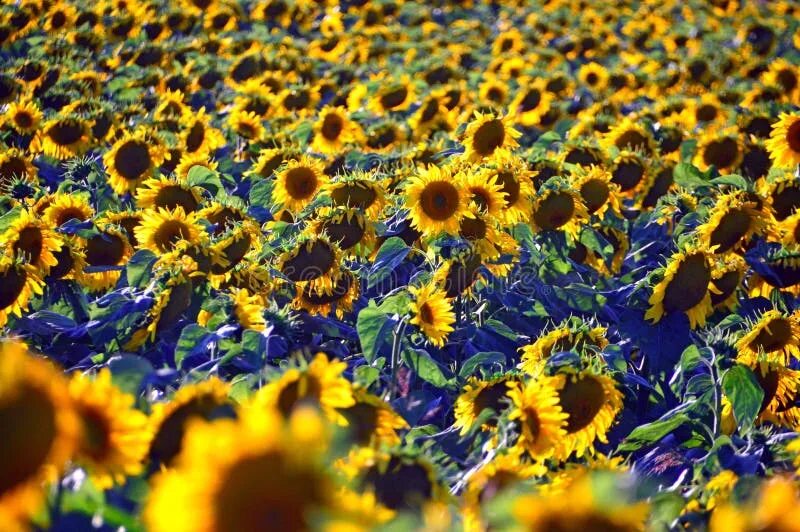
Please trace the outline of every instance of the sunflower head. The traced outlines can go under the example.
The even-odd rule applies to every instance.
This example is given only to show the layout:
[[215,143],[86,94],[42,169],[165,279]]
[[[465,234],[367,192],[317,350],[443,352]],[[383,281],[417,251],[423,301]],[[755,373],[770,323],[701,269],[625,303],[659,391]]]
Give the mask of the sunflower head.
[[442,232],[457,235],[461,219],[465,216],[468,197],[461,180],[454,179],[450,168],[431,166],[426,169],[422,169],[406,183],[404,199],[412,226],[427,235],[434,236]]
[[521,134],[510,125],[510,118],[488,114],[484,115],[476,110],[473,121],[469,123],[464,133],[462,141],[465,147],[464,159],[471,161],[479,162],[494,155],[495,151],[501,148],[512,149],[518,146],[517,139]]
[[766,145],[772,158],[777,166],[791,169],[796,167],[800,162],[800,114],[781,113],[778,121],[772,127],[772,131]]
[[156,208],[145,212],[141,224],[135,228],[136,238],[140,245],[158,254],[162,254],[171,251],[181,242],[197,243],[205,233],[198,221],[196,213],[188,213],[180,206],[171,211],[165,208]]
[[451,300],[435,285],[430,283],[419,287],[410,287],[409,290],[413,299],[410,308],[413,315],[410,323],[419,327],[421,331],[434,346],[443,346],[448,335],[454,330],[452,326],[455,322],[455,316]]
[[321,161],[312,158],[304,155],[300,158],[289,161],[277,174],[272,198],[274,202],[293,213],[298,213],[314,201],[319,191],[327,184],[329,180],[324,171],[324,167]]

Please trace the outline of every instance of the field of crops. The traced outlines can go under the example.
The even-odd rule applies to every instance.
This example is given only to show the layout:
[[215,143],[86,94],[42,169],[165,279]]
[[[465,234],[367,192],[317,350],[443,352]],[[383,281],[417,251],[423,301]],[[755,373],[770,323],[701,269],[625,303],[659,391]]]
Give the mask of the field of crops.
[[800,219],[800,3],[793,0],[494,0],[5,0],[0,8],[0,532],[108,530],[168,532],[528,530],[546,532],[709,530],[713,532],[800,531]]

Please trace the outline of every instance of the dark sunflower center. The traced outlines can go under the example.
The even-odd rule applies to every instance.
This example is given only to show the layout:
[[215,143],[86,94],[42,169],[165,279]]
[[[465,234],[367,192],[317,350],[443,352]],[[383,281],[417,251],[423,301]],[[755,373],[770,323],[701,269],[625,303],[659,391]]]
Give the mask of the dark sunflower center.
[[479,416],[487,408],[497,412],[501,412],[503,404],[502,402],[506,395],[508,388],[505,381],[501,381],[490,385],[480,391],[476,396],[474,400],[473,411],[475,417]]
[[322,136],[329,141],[334,141],[339,138],[344,126],[344,123],[341,117],[335,114],[327,114],[324,119],[321,129]]
[[487,226],[485,222],[479,218],[465,218],[461,221],[460,228],[460,236],[466,240],[475,241],[483,238],[486,236]]
[[83,134],[83,129],[80,123],[76,120],[64,120],[56,123],[48,129],[48,135],[53,142],[61,146],[68,146],[79,141]]
[[18,238],[13,248],[16,254],[20,255],[32,264],[37,264],[41,256],[43,249],[43,243],[44,237],[41,230],[37,227],[28,226],[22,229],[19,233]]
[[311,198],[317,190],[318,180],[315,172],[311,168],[303,167],[297,167],[288,171],[285,178],[286,189],[291,198],[298,200],[303,200]]
[[251,248],[252,240],[250,236],[246,233],[240,233],[235,239],[222,250],[222,253],[228,261],[228,265],[223,267],[216,264],[212,265],[212,273],[221,274],[230,270],[240,262]]
[[605,204],[609,197],[610,193],[609,187],[604,181],[597,179],[586,181],[580,188],[580,193],[585,203],[589,213],[593,213],[600,209]]
[[782,221],[794,213],[797,208],[800,207],[800,186],[789,185],[779,192],[774,193],[772,198],[773,208],[775,212],[775,217],[778,221]]
[[559,192],[550,195],[541,201],[533,216],[536,223],[542,230],[554,230],[560,228],[571,219],[575,211],[575,206],[574,201],[571,195],[565,192]]
[[760,405],[759,413],[763,412],[775,396],[779,385],[780,376],[778,372],[767,368],[766,374],[762,374],[762,371],[758,370],[754,371],[755,376],[758,383],[764,392],[764,396]]
[[465,260],[459,260],[452,263],[449,269],[444,283],[445,293],[446,297],[456,297],[470,287],[478,277],[478,270],[481,266],[481,262],[478,255],[473,255]]
[[192,284],[190,280],[176,285],[171,289],[168,302],[160,312],[157,328],[157,333],[166,330],[178,322],[178,321],[189,307],[191,303],[192,289]]
[[711,278],[711,270],[705,256],[701,253],[696,253],[686,257],[679,266],[675,275],[666,288],[663,303],[664,308],[667,312],[676,311],[686,311],[691,309],[703,300],[708,290],[708,284]]
[[425,302],[420,306],[419,311],[419,315],[421,320],[425,323],[432,326],[435,322],[435,315],[429,303]]
[[782,69],[777,74],[777,80],[784,89],[784,90],[788,92],[792,92],[798,85],[798,79],[796,75],[793,71],[786,69]]
[[713,120],[717,117],[718,111],[717,107],[713,105],[709,104],[704,104],[699,107],[696,112],[696,117],[698,121],[704,122],[708,122]]
[[334,251],[328,244],[322,241],[315,241],[309,250],[306,245],[302,245],[296,255],[283,263],[282,273],[295,282],[311,281],[320,277],[329,271],[332,267],[334,263]]
[[293,91],[286,97],[283,103],[284,107],[288,110],[301,110],[307,107],[311,100],[308,91],[303,90],[299,91]]
[[141,178],[146,171],[151,167],[152,163],[147,145],[138,141],[130,141],[121,146],[116,153],[114,159],[114,165],[117,172],[126,180],[133,181]]
[[732,295],[740,283],[740,273],[737,271],[733,271],[724,274],[718,279],[712,281],[716,289],[722,293],[718,294],[711,292],[711,300],[713,305],[717,305]]
[[771,121],[768,117],[758,116],[751,119],[744,131],[749,135],[754,135],[760,138],[769,138],[771,130]]
[[0,426],[14,429],[5,431],[0,441],[0,497],[4,495],[22,483],[32,479],[44,466],[53,446],[57,434],[55,406],[49,397],[41,391],[28,384],[22,384],[9,400],[4,400],[0,406]]
[[58,29],[64,26],[67,20],[65,13],[61,11],[57,11],[50,17],[51,27],[54,29]]
[[124,256],[125,250],[125,244],[123,240],[120,236],[109,233],[103,233],[89,238],[86,247],[86,260],[89,265],[94,266],[109,266],[118,265]]
[[76,219],[82,221],[86,219],[85,213],[80,209],[76,207],[68,207],[58,211],[55,222],[56,227],[59,227],[64,224],[69,220]]
[[154,238],[155,243],[159,249],[163,252],[173,249],[176,244],[181,241],[189,238],[191,233],[188,226],[180,220],[165,220],[158,228],[155,233]]
[[484,189],[478,188],[474,188],[469,191],[472,193],[472,201],[477,205],[478,209],[482,212],[487,212],[489,209],[492,202],[488,194]]
[[505,93],[498,87],[491,87],[487,93],[487,96],[490,101],[497,103],[501,103],[505,98]]
[[83,430],[83,435],[81,449],[83,452],[94,460],[101,461],[105,459],[111,451],[112,446],[111,437],[111,427],[107,416],[93,408],[81,408],[79,412]]
[[565,161],[566,162],[583,166],[598,165],[600,161],[599,157],[592,150],[580,148],[576,148],[569,151]]
[[596,72],[591,72],[587,75],[586,79],[587,83],[591,86],[595,86],[599,81],[599,77]]
[[395,130],[390,125],[385,127],[382,127],[369,136],[367,143],[368,146],[373,149],[380,149],[388,147],[396,140],[397,136]]
[[290,383],[283,388],[278,396],[277,405],[278,410],[287,418],[291,415],[295,408],[303,404],[308,404],[315,407],[319,406],[322,395],[322,386],[318,379],[314,376],[309,374],[303,374],[296,380]]
[[190,129],[189,133],[186,138],[186,146],[187,152],[192,153],[196,152],[202,145],[205,139],[205,126],[197,120]]
[[590,376],[585,376],[573,382],[568,380],[564,387],[559,392],[559,401],[563,410],[568,416],[566,429],[567,433],[574,433],[591,424],[605,403],[605,392],[601,383],[596,379]]
[[525,418],[523,424],[523,433],[530,438],[532,442],[535,442],[541,430],[541,426],[538,413],[535,409],[529,408],[525,408]]
[[521,101],[519,105],[519,110],[523,112],[532,111],[530,110],[536,109],[541,101],[541,92],[537,89],[530,89],[526,94]]
[[719,169],[723,169],[728,168],[735,163],[739,154],[739,149],[736,140],[731,138],[725,138],[717,139],[710,142],[705,148],[703,155],[704,162],[708,165],[713,165]]
[[378,426],[378,410],[375,406],[362,402],[357,402],[356,404],[342,411],[342,413],[348,422],[348,430],[354,442],[359,445],[368,445]]
[[790,150],[796,154],[800,154],[800,119],[795,119],[794,121],[788,128],[786,136],[786,140]]
[[740,241],[740,240],[747,232],[750,226],[751,220],[750,215],[746,212],[740,209],[734,209],[725,214],[720,221],[718,226],[712,231],[710,239],[711,245],[720,245],[715,253],[723,253],[729,250]]
[[0,309],[5,309],[14,303],[23,291],[27,280],[27,273],[24,269],[10,268],[7,271],[0,273]]
[[364,476],[364,483],[372,487],[379,502],[388,508],[394,510],[408,510],[417,508],[432,495],[433,487],[427,471],[422,465],[415,463],[405,463],[397,458],[392,458],[383,473],[376,465],[369,469]]
[[67,275],[72,269],[74,265],[74,259],[71,251],[69,247],[65,245],[61,249],[54,253],[57,264],[51,268],[48,277],[52,279],[60,279]]
[[616,147],[621,150],[627,149],[632,150],[642,150],[649,153],[649,146],[648,139],[643,134],[636,130],[631,129],[623,132],[617,139],[615,143]]
[[0,165],[0,184],[4,184],[12,181],[16,177],[25,177],[28,173],[28,169],[24,160],[19,157],[11,157]]
[[511,206],[515,205],[520,198],[521,184],[511,172],[499,172],[497,175],[497,179],[502,189],[502,192],[506,194],[505,199],[506,205]]
[[769,153],[764,147],[756,145],[752,145],[744,154],[741,167],[745,175],[752,180],[756,180],[767,175],[772,165]]
[[196,211],[198,203],[191,191],[185,189],[178,185],[169,185],[160,189],[157,194],[154,201],[155,206],[168,209],[173,210],[177,207],[182,207],[187,213]]
[[370,186],[364,186],[354,183],[352,184],[346,184],[335,189],[331,193],[331,198],[334,204],[338,206],[347,206],[362,209],[366,209],[371,206],[377,197],[376,193]]
[[399,87],[388,92],[381,96],[380,99],[381,105],[386,109],[393,109],[403,104],[407,97],[409,91],[404,87]]
[[346,217],[338,221],[329,220],[322,223],[322,229],[330,238],[334,242],[338,244],[341,249],[346,250],[354,246],[360,242],[365,233],[365,226],[359,223],[360,218],[355,216],[348,221]]
[[332,290],[330,292],[324,291],[319,292],[306,288],[302,293],[303,299],[312,305],[325,305],[336,302],[346,296],[354,282],[353,274],[345,273],[340,276]]
[[272,175],[277,168],[282,164],[284,159],[282,153],[278,153],[272,157],[264,162],[258,172],[261,177],[268,178]]
[[427,123],[431,121],[436,115],[438,111],[438,102],[435,100],[429,100],[423,110],[420,121],[422,123]]
[[422,192],[420,196],[420,202],[423,212],[430,218],[437,221],[447,220],[457,212],[459,203],[459,193],[454,185],[446,181],[435,181],[428,184]]
[[787,346],[792,339],[792,330],[790,322],[784,318],[778,318],[769,321],[766,327],[763,328],[749,346],[751,349],[768,353],[780,350]]
[[247,139],[254,139],[257,135],[257,130],[255,126],[251,123],[247,121],[243,120],[238,122],[236,129],[238,134],[243,137]]
[[14,117],[14,121],[19,128],[25,129],[30,128],[33,124],[33,118],[29,112],[24,110],[18,112]]
[[491,155],[496,149],[503,145],[505,138],[505,130],[502,121],[498,119],[492,119],[481,125],[475,132],[472,141],[473,148],[478,155],[483,156]]

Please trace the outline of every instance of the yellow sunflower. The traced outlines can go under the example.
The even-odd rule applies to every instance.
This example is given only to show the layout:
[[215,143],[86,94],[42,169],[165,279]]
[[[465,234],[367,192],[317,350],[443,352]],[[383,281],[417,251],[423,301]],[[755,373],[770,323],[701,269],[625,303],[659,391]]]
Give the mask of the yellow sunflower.
[[587,370],[574,375],[559,374],[554,377],[554,386],[558,394],[558,404],[567,416],[565,428],[566,436],[557,449],[558,455],[561,459],[566,459],[574,453],[580,459],[585,453],[594,454],[594,441],[607,442],[606,435],[623,406],[623,395],[617,388],[615,381],[606,375],[593,373]]
[[759,530],[777,530],[792,531],[797,530],[797,524],[800,520],[800,499],[795,479],[787,477],[777,476],[762,483],[756,494],[749,499],[744,505],[738,506],[732,502],[728,502],[715,507],[709,521],[709,531],[714,532],[747,532]]
[[22,210],[0,236],[0,243],[9,257],[17,257],[45,274],[49,271],[51,267],[57,264],[55,253],[63,246],[63,239],[52,227],[30,210]]
[[743,158],[744,148],[743,141],[735,127],[707,130],[700,136],[693,162],[697,167],[704,171],[708,170],[712,165],[721,173],[732,173],[738,168]]
[[766,145],[776,166],[791,169],[795,168],[800,162],[800,114],[781,113],[778,121],[772,127],[772,131]]
[[400,443],[399,431],[408,429],[409,425],[402,417],[395,412],[389,403],[359,387],[353,387],[354,405],[340,410],[347,421],[346,431],[354,445],[379,447],[385,445],[392,446]]
[[541,122],[542,118],[550,109],[553,99],[552,93],[548,92],[546,88],[546,83],[544,79],[539,78],[532,80],[527,78],[519,81],[520,88],[511,102],[509,106],[510,112],[516,123],[526,127],[538,126]]
[[769,360],[780,362],[786,364],[792,358],[800,358],[800,312],[796,312],[786,315],[777,310],[769,310],[761,315],[758,321],[752,324],[747,332],[736,342],[737,358],[740,362],[751,365],[764,356]]
[[167,156],[167,149],[157,136],[142,127],[132,132],[128,132],[115,142],[112,146],[103,156],[103,161],[108,177],[108,183],[119,196],[128,192],[132,192],[145,180],[153,177],[157,168],[162,164]]
[[577,75],[579,81],[594,92],[603,92],[607,86],[609,81],[609,74],[605,67],[595,62],[590,62],[582,65],[579,69]]
[[305,234],[294,244],[294,248],[286,251],[278,259],[278,268],[289,280],[313,291],[331,293],[335,283],[339,278],[341,254],[339,247],[323,235],[316,236]]
[[354,172],[356,173],[337,176],[325,187],[325,191],[330,198],[334,206],[352,208],[361,210],[370,220],[377,220],[387,205],[387,195],[385,181],[378,179],[374,175],[363,172]]
[[317,289],[310,286],[300,287],[292,303],[293,308],[302,309],[313,315],[328,316],[335,308],[335,314],[340,320],[348,312],[352,311],[354,303],[358,298],[360,291],[359,281],[353,274],[347,271],[341,271],[330,289],[323,288]]
[[182,147],[185,153],[199,153],[212,154],[217,149],[225,145],[225,139],[221,131],[215,128],[210,125],[211,116],[207,114],[204,107],[197,111],[187,109],[180,120],[181,128],[180,138]]
[[104,290],[114,285],[120,277],[122,268],[133,254],[133,250],[125,233],[119,226],[102,224],[97,230],[97,234],[87,238],[84,249],[87,266],[102,267],[119,266],[119,269],[111,269],[95,272],[86,272],[78,280],[91,291],[95,292]]
[[464,160],[479,162],[491,156],[500,148],[512,149],[518,146],[517,138],[522,134],[510,125],[510,117],[496,116],[492,114],[483,114],[475,110],[473,121],[468,124],[462,138],[462,143],[465,147]]
[[314,137],[311,146],[313,150],[326,155],[335,155],[341,153],[347,144],[361,142],[365,139],[359,124],[350,119],[347,109],[343,107],[324,106],[320,111],[318,117],[313,126]]
[[[190,277],[196,268],[196,263],[192,264],[192,259],[186,255],[182,255],[183,263],[179,260],[172,260],[169,266],[178,269],[174,273],[170,272],[170,277],[155,296],[155,303],[146,314],[142,325],[132,334],[131,339],[123,346],[127,351],[134,351],[148,341],[154,341],[157,334],[176,325],[191,303],[193,286]],[[156,264],[153,270],[157,270],[160,265]]]
[[662,318],[664,314],[677,311],[686,313],[689,319],[691,327],[703,326],[712,309],[711,305],[712,269],[708,251],[703,248],[695,246],[690,246],[685,250],[674,253],[668,261],[661,281],[656,284],[649,299],[650,306],[644,317],[656,324]]
[[657,151],[657,145],[652,134],[642,123],[640,120],[629,115],[608,130],[601,138],[601,146],[608,150],[612,148],[619,150],[626,150],[639,151],[647,155],[651,155]]
[[160,176],[144,180],[136,191],[136,205],[142,210],[163,208],[161,209],[173,210],[179,207],[183,209],[185,213],[192,213],[198,209],[202,199],[200,193],[186,181],[182,181]]
[[766,221],[762,212],[756,208],[756,203],[752,201],[742,192],[738,191],[723,194],[716,198],[715,205],[709,210],[708,219],[696,229],[700,242],[709,249],[714,249],[714,253],[721,254],[732,250],[737,251],[746,246],[753,235],[763,234],[766,227]]
[[38,181],[38,170],[33,164],[33,156],[18,148],[9,148],[0,153],[0,190],[4,190],[17,178],[29,183],[34,183]]
[[513,190],[514,177],[510,175],[501,182],[499,175],[488,169],[479,172],[467,171],[459,172],[455,177],[461,180],[468,195],[470,206],[476,209],[480,214],[498,222],[505,220],[505,214],[508,206],[506,199],[510,194],[504,191],[504,186]]
[[[521,158],[504,149],[498,149],[486,167],[476,172],[484,182],[490,182],[493,176],[501,188],[500,192],[504,195],[504,204],[501,220],[504,225],[514,225],[520,222],[525,222],[529,220],[532,208],[532,201],[535,191],[532,179],[533,172],[529,170],[525,161]],[[468,171],[461,174],[468,174]]]
[[409,323],[416,325],[434,346],[442,347],[448,335],[454,330],[452,326],[456,321],[451,300],[444,295],[436,285],[431,283],[418,287],[408,287],[413,300],[410,305],[410,309],[413,316]]
[[712,273],[712,283],[715,289],[711,294],[711,302],[714,308],[722,308],[734,311],[738,303],[738,296],[737,292],[741,285],[749,268],[744,259],[737,255],[733,254],[728,254],[718,260]]
[[[467,434],[473,429],[478,418],[485,409],[490,409],[499,414],[505,408],[503,401],[508,399],[509,383],[518,380],[509,374],[486,380],[482,380],[475,377],[469,377],[462,391],[455,401],[454,408],[455,421],[453,426],[459,429],[462,436]],[[490,419],[481,428],[486,430],[496,426],[496,421]]]
[[403,77],[396,81],[390,79],[382,85],[371,99],[367,107],[379,116],[383,115],[390,112],[397,112],[407,110],[415,100],[416,96],[415,88],[409,77],[404,75]]
[[580,195],[570,188],[541,190],[534,199],[532,208],[531,223],[533,230],[538,232],[545,231],[562,230],[576,238],[580,231],[582,226],[588,219],[588,213]]
[[586,208],[588,214],[597,216],[602,218],[608,210],[618,215],[622,212],[619,200],[620,192],[620,186],[612,182],[612,175],[602,167],[593,165],[588,168],[578,166],[571,176],[571,184],[580,195]]
[[217,171],[218,163],[212,160],[209,154],[202,152],[198,152],[194,153],[186,153],[182,154],[175,167],[174,172],[175,176],[179,182],[187,182],[189,171],[196,166],[204,167],[213,172]]
[[50,226],[56,228],[60,227],[68,221],[74,219],[81,221],[85,221],[93,217],[95,211],[90,204],[88,199],[84,194],[64,193],[55,193],[49,204],[44,210],[42,218],[45,223]]
[[171,211],[163,208],[157,208],[145,212],[143,220],[135,229],[136,239],[143,248],[149,249],[158,255],[171,251],[182,241],[197,243],[204,232],[203,227],[199,224],[196,213],[186,213],[182,207],[178,207]]
[[6,110],[2,118],[3,122],[13,128],[17,133],[24,134],[30,134],[35,133],[38,129],[43,115],[37,104],[29,100],[24,100],[11,103]]
[[435,236],[443,232],[454,235],[458,233],[461,220],[467,212],[467,204],[469,197],[462,182],[454,178],[450,168],[430,165],[425,169],[421,169],[407,181],[404,191],[404,202],[409,211],[409,218],[412,226],[421,232],[430,236]]
[[91,134],[88,122],[75,115],[67,115],[52,118],[44,122],[31,143],[30,150],[35,153],[40,152],[55,159],[64,160],[84,154],[89,147]]
[[253,111],[235,110],[228,116],[227,125],[240,137],[246,141],[258,141],[263,138],[266,133],[266,129],[262,122],[262,118]]
[[124,483],[127,476],[137,475],[142,469],[142,462],[148,451],[151,436],[149,432],[147,415],[134,408],[134,397],[121,391],[111,383],[111,372],[105,367],[93,380],[83,374],[77,373],[70,381],[69,392],[82,429],[76,459],[79,465],[86,468],[94,484],[102,490]]
[[28,530],[28,520],[39,510],[47,496],[46,484],[55,481],[64,470],[75,448],[79,428],[77,419],[71,405],[66,383],[62,372],[42,359],[32,356],[21,341],[5,339],[0,341],[0,418],[7,430],[3,438],[3,451],[0,461],[0,523],[12,530]]
[[264,309],[263,298],[259,294],[250,295],[247,289],[232,289],[231,292],[235,317],[243,329],[262,331],[266,328],[266,322],[263,315]]
[[536,375],[540,373],[545,363],[551,354],[564,351],[575,350],[581,351],[587,347],[592,347],[598,352],[608,345],[605,335],[607,331],[604,327],[590,327],[581,323],[577,328],[571,325],[559,327],[539,337],[531,344],[521,347],[522,355],[518,368],[531,375]]
[[342,426],[348,426],[347,418],[343,414],[344,410],[354,405],[355,401],[351,384],[342,374],[347,367],[347,363],[335,359],[331,360],[323,353],[319,353],[308,363],[302,362],[285,370],[280,377],[267,384],[253,396],[251,407],[268,411],[275,410],[287,419],[297,410],[309,406],[320,409],[328,420]]
[[324,165],[320,160],[304,155],[298,159],[294,159],[288,162],[276,175],[274,188],[272,194],[272,199],[274,203],[295,214],[300,212],[314,201],[319,191],[328,183],[329,179],[325,173]]
[[542,460],[553,456],[565,442],[568,415],[559,404],[558,380],[543,375],[525,382],[508,382],[508,396],[512,402],[509,419],[515,422],[519,432],[519,437],[514,445],[517,450],[525,453],[535,460]]

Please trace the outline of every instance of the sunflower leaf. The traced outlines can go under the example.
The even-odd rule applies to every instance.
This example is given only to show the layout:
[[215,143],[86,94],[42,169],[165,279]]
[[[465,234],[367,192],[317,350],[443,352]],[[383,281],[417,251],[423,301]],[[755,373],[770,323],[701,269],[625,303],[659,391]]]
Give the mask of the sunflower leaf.
[[741,365],[735,365],[726,372],[722,379],[722,389],[731,402],[735,420],[740,427],[747,427],[751,426],[758,414],[764,397],[764,392],[751,369]]
[[384,311],[375,306],[373,301],[358,313],[356,327],[364,356],[368,363],[372,363],[390,331],[395,321]]
[[390,276],[396,267],[400,265],[411,250],[400,237],[390,237],[381,246],[375,258],[373,265],[368,274],[368,288],[371,288],[381,281]]
[[202,165],[196,165],[189,169],[188,176],[188,181],[191,186],[197,186],[203,188],[209,192],[212,196],[216,196],[219,191],[224,189],[218,173]]
[[430,355],[427,351],[421,349],[405,348],[402,352],[402,357],[405,362],[420,378],[433,385],[439,388],[451,388],[455,383],[455,379],[447,379],[439,365]]
[[619,451],[634,451],[639,449],[649,443],[653,443],[658,441],[682,425],[690,421],[689,417],[682,412],[677,414],[671,414],[667,417],[639,426],[633,430],[619,447]]
[[479,352],[474,355],[464,362],[459,373],[460,378],[464,379],[472,375],[479,367],[488,366],[496,364],[503,365],[506,361],[505,355],[501,352],[490,351],[488,352]]

